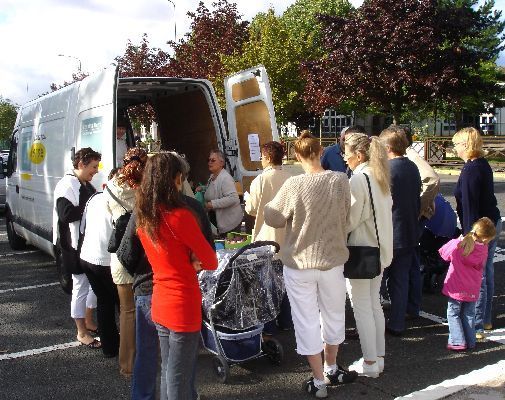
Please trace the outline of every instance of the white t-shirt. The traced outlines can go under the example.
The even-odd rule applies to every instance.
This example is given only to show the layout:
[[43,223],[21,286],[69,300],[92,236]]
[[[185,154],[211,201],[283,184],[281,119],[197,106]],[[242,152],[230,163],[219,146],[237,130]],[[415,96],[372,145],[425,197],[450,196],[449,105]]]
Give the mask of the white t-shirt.
[[116,166],[118,167],[122,167],[123,165],[123,160],[128,148],[126,142],[126,138],[124,135],[123,138],[116,138]]

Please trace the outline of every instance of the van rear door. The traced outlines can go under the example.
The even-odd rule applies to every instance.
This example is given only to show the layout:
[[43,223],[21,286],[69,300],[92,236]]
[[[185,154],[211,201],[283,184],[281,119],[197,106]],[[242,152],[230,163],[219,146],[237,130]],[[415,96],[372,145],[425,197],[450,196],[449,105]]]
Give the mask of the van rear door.
[[116,102],[118,79],[118,69],[117,68],[108,68],[100,73],[91,76],[82,81],[79,88],[79,98],[77,108],[77,116],[73,130],[76,134],[74,143],[75,151],[84,147],[90,147],[94,150],[100,152],[102,156],[99,168],[99,173],[94,176],[92,183],[96,188],[101,188],[101,184],[106,182],[108,174],[115,164],[116,138],[115,130],[116,112]]
[[230,76],[225,79],[225,92],[229,133],[231,139],[227,144],[226,153],[231,153],[234,148],[238,148],[238,160],[237,164],[240,176],[245,190],[248,189],[253,178],[258,175],[261,168],[260,155],[260,146],[270,141],[279,139],[268,77],[264,66],[258,66],[242,71]]

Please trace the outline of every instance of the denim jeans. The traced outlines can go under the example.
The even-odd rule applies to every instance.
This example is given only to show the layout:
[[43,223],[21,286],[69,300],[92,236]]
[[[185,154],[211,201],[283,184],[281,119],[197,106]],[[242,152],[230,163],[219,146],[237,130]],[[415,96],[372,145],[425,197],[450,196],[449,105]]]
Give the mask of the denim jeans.
[[156,323],[160,344],[162,362],[161,371],[161,389],[162,396],[166,394],[166,400],[196,400],[198,395],[195,386],[195,378],[200,332],[175,332]]
[[[151,318],[151,295],[135,296],[136,316],[136,354],[133,373],[132,384],[132,400],[156,400],[156,382],[158,366],[158,354],[159,342],[157,330],[155,325]],[[166,400],[166,395],[162,394],[160,400]]]
[[483,331],[484,324],[492,324],[492,305],[494,293],[494,266],[493,261],[495,250],[497,246],[498,240],[502,227],[501,217],[496,223],[496,238],[488,244],[488,257],[483,272],[482,280],[479,298],[476,304],[475,319],[475,331]]
[[447,316],[449,328],[449,333],[448,344],[453,345],[466,345],[468,349],[475,347],[476,340],[475,335],[474,321],[475,317],[475,302],[463,302],[449,298],[448,301]]

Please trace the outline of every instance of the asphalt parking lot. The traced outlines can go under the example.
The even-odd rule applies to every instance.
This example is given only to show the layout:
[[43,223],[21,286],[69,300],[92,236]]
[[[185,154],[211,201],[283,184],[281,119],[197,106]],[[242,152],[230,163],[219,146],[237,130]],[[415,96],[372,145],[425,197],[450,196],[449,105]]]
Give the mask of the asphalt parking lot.
[[[7,243],[4,218],[0,222],[0,399],[125,399],[130,397],[130,383],[119,374],[117,359],[104,359],[100,351],[91,350],[75,342],[75,327],[69,315],[70,299],[58,286],[55,268],[52,258],[33,248],[18,252],[11,251]],[[392,399],[404,396],[444,381],[463,377],[488,366],[494,369],[505,356],[505,250],[500,250],[497,256],[496,270],[495,327],[497,331],[496,340],[478,344],[474,352],[454,353],[446,350],[448,328],[443,324],[447,303],[441,293],[425,293],[423,300],[424,317],[409,321],[407,333],[402,337],[387,337],[386,371],[377,379],[360,378],[355,383],[330,389],[328,397],[351,399]],[[284,347],[285,359],[281,366],[272,365],[267,359],[263,358],[232,367],[230,382],[225,385],[218,383],[213,370],[212,355],[202,349],[199,356],[198,375],[198,387],[203,399],[286,399],[293,400],[310,398],[301,391],[302,382],[310,375],[306,360],[295,353],[294,332],[281,332],[277,337]],[[362,355],[358,340],[350,340],[342,344],[338,359],[345,367]],[[496,181],[496,192],[502,213],[505,216],[505,180]],[[441,192],[449,198],[456,178],[444,177]],[[499,396],[504,386],[503,378],[497,378],[492,382]],[[503,234],[498,247],[505,249]],[[457,397],[461,399],[472,399],[475,397]]]

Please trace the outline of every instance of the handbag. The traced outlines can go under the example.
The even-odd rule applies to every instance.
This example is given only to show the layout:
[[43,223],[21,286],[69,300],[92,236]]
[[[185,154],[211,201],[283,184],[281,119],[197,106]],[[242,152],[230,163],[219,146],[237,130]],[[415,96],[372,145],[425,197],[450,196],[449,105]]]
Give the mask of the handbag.
[[370,198],[373,214],[378,247],[366,246],[348,246],[349,252],[349,259],[344,265],[344,277],[351,279],[372,279],[380,275],[381,271],[380,254],[380,243],[376,219],[374,203],[372,195],[370,183],[368,175],[364,174],[367,182]]
[[119,217],[116,221],[113,221],[113,228],[109,240],[108,244],[107,251],[111,253],[115,253],[118,249],[121,243],[121,241],[124,235],[129,221],[131,216],[131,211],[129,211],[123,203],[114,195],[110,189],[106,185],[106,189],[114,200],[125,209],[126,212]]

